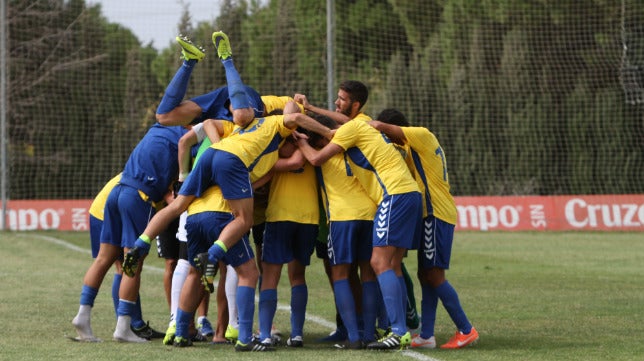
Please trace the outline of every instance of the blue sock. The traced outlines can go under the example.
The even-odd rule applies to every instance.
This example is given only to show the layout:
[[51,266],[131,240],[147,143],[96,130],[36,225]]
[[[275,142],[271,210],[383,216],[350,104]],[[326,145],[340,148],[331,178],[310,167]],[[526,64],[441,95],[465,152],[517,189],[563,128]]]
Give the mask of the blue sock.
[[96,289],[86,285],[83,285],[81,292],[80,299],[80,305],[88,305],[92,307],[93,307],[95,299],[98,293],[98,289]]
[[378,328],[386,330],[391,326],[387,313],[379,283],[375,283],[377,284],[377,295],[376,293],[377,299],[376,298],[377,305],[377,320]]
[[305,318],[306,308],[308,301],[308,288],[306,284],[301,284],[303,285],[298,285],[291,288],[291,336],[303,336],[303,329]]
[[139,329],[146,325],[142,318],[142,310],[140,298],[140,295],[138,295],[134,310],[133,309],[133,313],[131,316],[131,324],[133,328]]
[[129,316],[131,317],[135,311],[134,310],[136,307],[136,302],[132,302],[127,300],[121,299],[119,299],[119,303],[117,309],[117,315],[120,316]]
[[225,255],[226,251],[219,244],[215,243],[209,248],[208,253],[209,258],[208,259],[209,262],[216,265],[220,260],[222,260]]
[[176,322],[176,328],[175,337],[189,338],[189,326],[194,317],[194,312],[189,312],[185,311],[178,307],[177,310],[177,314],[175,318]]
[[422,292],[421,309],[421,337],[427,339],[434,335],[436,316],[437,307],[438,301],[438,296],[434,288],[428,285],[422,285],[421,288]]
[[379,282],[384,303],[391,326],[392,332],[401,336],[406,333],[406,322],[402,299],[403,295],[398,278],[393,270],[388,270],[377,276]]
[[255,289],[247,286],[239,286],[237,289],[236,299],[238,310],[239,333],[238,340],[244,344],[248,344],[252,338],[252,327],[254,315],[254,311],[255,303],[254,299],[255,295]]
[[187,61],[184,61],[179,69],[178,69],[173,78],[167,87],[163,96],[157,109],[157,114],[165,114],[171,111],[179,105],[183,99],[187,91],[188,84],[194,65],[198,62],[195,60],[191,60]]
[[436,293],[450,316],[452,320],[459,330],[465,334],[469,334],[471,330],[472,326],[466,316],[464,311],[461,306],[457,293],[448,281],[446,281],[439,286],[435,288]]
[[378,294],[379,292],[377,284],[375,281],[362,282],[362,303],[363,325],[363,341],[368,342],[375,340],[375,329],[378,305]]
[[271,337],[271,330],[273,322],[277,307],[277,289],[265,289],[267,290],[260,291],[258,304],[260,340],[263,340]]
[[120,284],[122,279],[122,275],[117,273],[115,273],[113,279],[111,292],[114,309],[115,315],[117,315],[117,310],[119,302],[119,294]]
[[407,321],[407,310],[408,298],[406,284],[404,277],[404,276],[400,275],[402,276],[397,277],[400,285],[402,300],[401,298],[402,308],[402,314],[404,315],[405,321],[405,327],[406,329]]
[[229,58],[221,62],[224,65],[230,101],[231,101],[232,109],[243,109],[251,106],[250,100],[248,99],[243,82],[231,58]]
[[344,325],[347,331],[349,341],[354,342],[360,339],[358,328],[355,302],[348,279],[341,279],[343,280],[334,281],[333,284],[334,293],[335,297],[336,307],[341,316]]

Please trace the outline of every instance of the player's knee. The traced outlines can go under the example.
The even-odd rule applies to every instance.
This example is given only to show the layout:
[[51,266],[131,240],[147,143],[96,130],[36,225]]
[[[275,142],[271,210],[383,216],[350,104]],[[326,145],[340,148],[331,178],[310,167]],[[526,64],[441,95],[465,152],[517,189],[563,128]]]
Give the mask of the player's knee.
[[378,275],[386,271],[391,268],[390,263],[385,260],[385,259],[378,257],[372,257],[370,263],[372,268],[376,274],[377,275]]
[[237,125],[243,127],[247,125],[255,118],[255,114],[253,108],[249,107],[248,108],[234,109],[232,112],[233,118],[233,122]]
[[166,126],[170,124],[171,120],[171,119],[166,112],[166,114],[161,114],[157,113],[156,116],[156,120],[161,124]]
[[252,259],[235,268],[238,276],[238,281],[239,285],[248,286],[256,285],[259,278],[259,272],[254,260]]

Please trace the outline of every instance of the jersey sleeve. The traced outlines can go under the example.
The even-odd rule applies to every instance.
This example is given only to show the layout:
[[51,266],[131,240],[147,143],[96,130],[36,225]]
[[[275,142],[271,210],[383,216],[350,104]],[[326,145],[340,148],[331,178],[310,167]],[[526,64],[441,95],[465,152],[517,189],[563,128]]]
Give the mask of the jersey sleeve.
[[356,121],[349,121],[338,128],[331,141],[332,143],[336,144],[344,149],[345,151],[350,148],[355,144],[355,132],[358,131]]

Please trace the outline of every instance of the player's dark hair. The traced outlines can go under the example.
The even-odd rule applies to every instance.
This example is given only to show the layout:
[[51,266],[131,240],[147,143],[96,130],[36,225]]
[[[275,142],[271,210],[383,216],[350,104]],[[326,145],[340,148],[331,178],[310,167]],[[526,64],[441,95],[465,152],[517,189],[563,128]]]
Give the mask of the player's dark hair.
[[[338,124],[334,120],[327,116],[310,112],[306,112],[309,116],[328,128],[333,129],[337,128]],[[312,147],[317,147],[320,142],[324,137],[317,133],[311,131],[305,130],[304,133],[309,137],[308,142]]]
[[346,80],[341,83],[338,88],[350,94],[351,100],[360,103],[360,109],[365,105],[368,99],[368,90],[365,84],[359,81],[353,80]]
[[410,125],[404,114],[396,109],[392,108],[387,108],[380,112],[376,119],[384,123],[395,125],[403,127],[410,126]]

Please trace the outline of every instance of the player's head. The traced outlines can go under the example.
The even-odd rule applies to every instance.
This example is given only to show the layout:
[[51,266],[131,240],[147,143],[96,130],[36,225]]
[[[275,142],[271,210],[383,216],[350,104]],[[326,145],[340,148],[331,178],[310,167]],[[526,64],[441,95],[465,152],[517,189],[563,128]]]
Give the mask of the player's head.
[[384,123],[395,125],[403,127],[410,126],[408,121],[403,113],[395,109],[391,108],[387,108],[380,112],[376,119]]
[[[321,148],[328,143],[327,139],[321,135],[317,133],[303,129],[301,131],[309,137],[308,142],[312,147],[317,148]],[[311,112],[306,114],[308,115],[320,123],[328,128],[333,129],[337,128],[338,124],[332,119],[327,116]]]
[[353,80],[348,80],[341,83],[339,87],[337,100],[335,101],[336,111],[348,116],[350,118],[357,116],[360,110],[365,104],[368,98],[368,90],[365,84],[359,81]]

